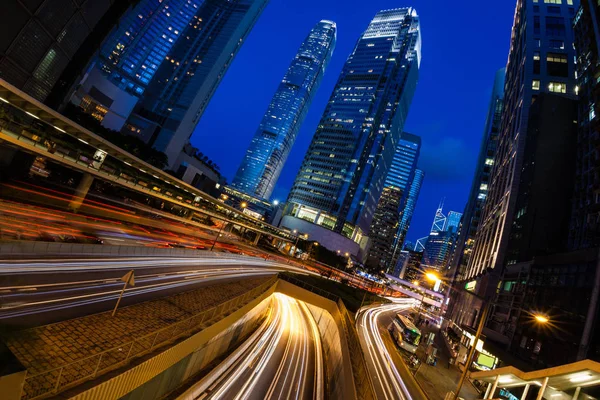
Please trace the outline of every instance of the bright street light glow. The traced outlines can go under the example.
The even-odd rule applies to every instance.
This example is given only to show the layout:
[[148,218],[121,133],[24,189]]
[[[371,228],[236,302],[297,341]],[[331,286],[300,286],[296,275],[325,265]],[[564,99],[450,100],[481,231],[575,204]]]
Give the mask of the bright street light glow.
[[549,320],[546,316],[540,315],[535,315],[534,317],[537,321],[541,323],[545,323],[549,322]]
[[426,273],[425,275],[427,279],[431,280],[432,281],[438,281],[440,280],[438,276],[434,273]]
[[274,200],[273,203],[274,207],[275,206],[279,205],[279,200]]

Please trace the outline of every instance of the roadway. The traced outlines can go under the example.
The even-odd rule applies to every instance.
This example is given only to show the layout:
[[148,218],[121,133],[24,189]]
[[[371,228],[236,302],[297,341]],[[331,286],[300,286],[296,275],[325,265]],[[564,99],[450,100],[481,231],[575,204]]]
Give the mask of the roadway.
[[394,400],[427,400],[427,396],[423,392],[406,366],[399,352],[404,350],[398,349],[392,339],[387,329],[396,313],[407,312],[413,305],[415,300],[396,300],[395,303],[365,307],[357,312],[356,325],[360,341],[377,399]]
[[319,400],[324,398],[324,384],[322,346],[317,325],[305,303],[276,292],[273,297],[273,306],[268,317],[260,327],[240,346],[221,363],[178,398],[187,400],[198,399],[230,399],[234,400],[245,399],[314,399]]
[[22,328],[46,324],[112,309],[124,285],[120,278],[132,269],[135,275],[135,286],[125,289],[121,307],[214,284],[235,280],[273,275],[284,270],[303,273],[308,272],[293,265],[279,263],[254,257],[230,257],[224,254],[219,257],[194,258],[190,257],[142,257],[16,260],[0,260],[0,324]]

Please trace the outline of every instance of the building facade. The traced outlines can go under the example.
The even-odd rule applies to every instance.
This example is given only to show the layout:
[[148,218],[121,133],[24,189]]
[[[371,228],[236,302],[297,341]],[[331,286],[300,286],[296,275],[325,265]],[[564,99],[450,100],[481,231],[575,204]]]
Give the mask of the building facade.
[[120,131],[157,71],[177,41],[182,37],[182,33],[190,23],[194,25],[201,24],[196,14],[205,0],[141,0],[125,14],[104,42],[88,67],[87,72],[70,100],[96,118],[107,128]]
[[463,219],[452,262],[453,278],[461,281],[474,246],[477,230],[485,202],[488,195],[490,176],[495,157],[502,113],[503,105],[505,74],[505,67],[496,72],[492,93],[478,158],[469,197],[463,213]]
[[[0,77],[38,100],[44,102],[51,99],[54,92],[62,94],[62,86],[70,86],[72,76],[80,74],[96,48],[122,14],[134,1],[128,0],[118,1],[114,0],[106,1],[89,0],[85,1],[59,0],[45,0],[25,2],[16,0],[3,0],[0,6],[0,13],[2,20],[2,37],[0,41]],[[53,101],[48,105],[54,106]]]
[[410,7],[379,11],[359,40],[344,66],[288,197],[288,208],[282,222],[283,226],[309,233],[325,246],[333,250],[340,249],[362,259],[366,256],[369,228],[404,125],[416,86],[420,61],[421,40],[419,18],[415,10]]
[[403,191],[396,187],[390,186],[384,188],[374,215],[370,230],[371,247],[370,247],[366,263],[368,268],[375,272],[383,271],[388,273],[392,266],[391,262],[394,248],[394,240],[399,224],[399,209],[403,195]]
[[301,45],[270,103],[232,182],[231,186],[259,198],[269,199],[289,154],[315,94],[320,84],[335,47],[336,37],[336,23],[324,20],[316,24]]
[[517,213],[516,204],[519,192],[525,152],[530,107],[541,93],[550,93],[570,99],[577,98],[577,86],[574,78],[575,72],[573,41],[573,32],[570,22],[578,5],[578,0],[569,0],[562,2],[542,3],[532,0],[517,0],[510,49],[506,71],[504,102],[498,146],[490,179],[489,190],[476,237],[473,252],[465,272],[465,278],[470,279],[492,271],[499,275],[507,262],[506,253],[512,225]]
[[461,221],[463,214],[455,211],[450,211],[446,217],[446,222],[444,228],[445,231],[450,231],[456,234],[458,231]]
[[[415,178],[415,173],[421,146],[421,137],[403,131],[399,144],[395,150],[394,157],[384,185],[384,193],[388,187],[395,189],[395,193],[400,194],[400,198],[394,201],[397,207],[395,218],[385,218],[387,225],[383,227],[378,214],[387,215],[391,203],[388,198],[383,199],[383,193],[377,206],[370,230],[371,247],[369,251],[368,260],[369,265],[372,269],[389,271],[396,263],[397,257],[402,247],[400,232],[400,221],[407,203],[410,185]],[[379,265],[374,264],[378,260]]]
[[[406,200],[402,208],[402,213],[400,220],[395,247],[395,251],[404,248],[404,245],[406,237],[418,199],[425,175],[423,171],[419,169],[415,169],[415,173],[405,196]],[[409,248],[414,249],[414,245]]]
[[177,41],[169,53],[169,59],[160,66],[149,84],[142,101],[128,120],[124,129],[145,132],[150,137],[149,144],[166,154],[172,169],[177,169],[180,164],[177,159],[183,146],[187,143],[214,93],[237,53],[267,4],[269,0],[205,0],[196,13],[196,17],[181,34],[181,40]]

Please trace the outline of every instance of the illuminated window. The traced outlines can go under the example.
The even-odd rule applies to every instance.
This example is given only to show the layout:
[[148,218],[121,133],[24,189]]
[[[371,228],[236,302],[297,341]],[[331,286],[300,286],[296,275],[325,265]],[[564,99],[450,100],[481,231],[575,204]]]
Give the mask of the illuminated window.
[[539,90],[540,88],[540,81],[538,80],[533,80],[532,83],[532,89],[535,90]]
[[566,93],[566,84],[561,82],[550,82],[548,86],[548,90],[551,92],[558,93]]
[[494,160],[489,158],[487,158],[485,162],[486,165],[492,165],[494,164]]
[[[562,0],[544,0],[544,3],[547,4],[562,4]],[[571,1],[571,5],[572,4],[572,0],[568,0],[566,1]]]

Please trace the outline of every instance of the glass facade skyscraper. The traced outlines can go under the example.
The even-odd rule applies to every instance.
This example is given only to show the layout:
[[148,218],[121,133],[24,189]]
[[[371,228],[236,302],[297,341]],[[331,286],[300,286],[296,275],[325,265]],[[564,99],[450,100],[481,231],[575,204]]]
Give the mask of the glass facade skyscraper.
[[446,222],[444,228],[445,231],[450,231],[455,233],[455,235],[458,231],[458,230],[461,220],[463,214],[455,211],[450,211],[446,217]]
[[344,251],[362,257],[368,242],[367,237],[376,206],[384,186],[384,181],[392,162],[416,87],[421,54],[421,42],[419,18],[414,8],[399,8],[378,12],[359,40],[345,64],[290,192],[286,214],[281,222],[283,226],[307,232],[328,248],[343,247]]
[[384,186],[387,187],[393,186],[401,189],[406,192],[414,176],[420,152],[421,144],[421,137],[403,131],[398,145],[395,150],[394,157],[390,168],[388,172]]
[[265,199],[270,197],[297,136],[299,130],[321,81],[334,49],[336,40],[336,23],[324,20],[316,24],[304,41],[290,65],[273,98],[258,128],[242,162],[234,178],[231,186],[251,195]]
[[71,100],[100,121],[108,129],[121,130],[130,114],[169,52],[181,36],[183,31],[190,23],[199,24],[196,14],[205,0],[141,0],[138,4],[128,10],[104,42],[99,51],[88,67],[88,71]]
[[180,39],[175,43],[164,62],[160,65],[148,87],[136,113],[129,118],[126,128],[133,131],[146,131],[143,136],[150,137],[149,144],[168,155],[170,168],[177,171],[180,163],[178,159],[184,146],[188,141],[215,91],[237,53],[267,4],[269,0],[205,0],[198,8],[194,17],[180,35]]
[[425,174],[422,170],[416,169],[406,196],[406,201],[403,207],[402,215],[400,220],[400,224],[398,230],[398,237],[397,242],[401,244],[395,247],[401,249],[405,240],[416,205]]
[[[401,197],[393,200],[396,205],[396,215],[394,219],[388,218],[384,219],[388,225],[384,226],[378,215],[382,213],[385,215],[389,213],[390,203],[389,199],[382,202],[383,194],[378,204],[370,230],[371,248],[369,252],[368,267],[379,270],[388,270],[395,265],[402,246],[399,227],[400,219],[403,213],[403,209],[407,202],[409,187],[414,177],[421,146],[421,137],[403,131],[399,144],[395,150],[394,157],[384,185],[384,190],[394,188],[393,192]],[[380,210],[381,206],[385,210]],[[377,233],[372,232],[377,229]]]

